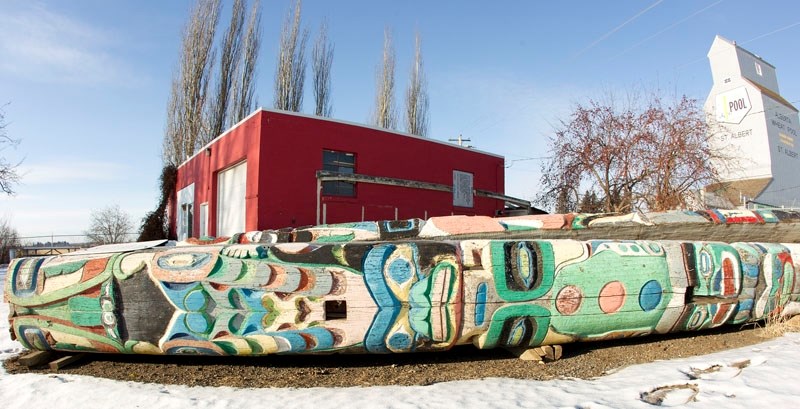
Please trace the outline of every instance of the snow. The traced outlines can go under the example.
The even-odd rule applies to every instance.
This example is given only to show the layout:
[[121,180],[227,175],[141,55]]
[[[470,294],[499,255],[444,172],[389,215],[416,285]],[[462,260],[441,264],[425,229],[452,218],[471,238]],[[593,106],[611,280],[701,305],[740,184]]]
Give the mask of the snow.
[[[249,408],[253,407],[290,408],[310,407],[317,408],[522,408],[652,408],[657,407],[642,400],[643,394],[661,402],[661,406],[683,406],[693,408],[752,408],[756,407],[783,408],[800,407],[800,332],[791,334],[753,346],[702,356],[658,362],[628,367],[594,380],[564,379],[549,381],[534,381],[494,378],[481,380],[448,382],[426,386],[394,387],[313,388],[309,389],[285,388],[250,389],[223,387],[194,387],[127,382],[58,373],[9,375],[0,367],[0,405],[4,408],[162,408]],[[10,339],[7,320],[0,318],[0,361],[7,359],[23,350],[20,344]],[[8,305],[0,302],[0,317],[8,316]],[[0,269],[0,279],[4,280],[5,271]]]

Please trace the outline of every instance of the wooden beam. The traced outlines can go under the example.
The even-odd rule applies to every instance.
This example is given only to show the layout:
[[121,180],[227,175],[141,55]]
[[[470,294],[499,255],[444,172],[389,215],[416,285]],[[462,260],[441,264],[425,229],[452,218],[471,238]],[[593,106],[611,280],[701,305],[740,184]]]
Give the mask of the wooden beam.
[[521,360],[528,361],[551,362],[561,358],[563,350],[561,345],[544,345],[537,347],[529,348],[523,347],[511,348],[507,348],[510,352],[516,356]]
[[49,361],[53,358],[54,354],[52,351],[32,351],[20,357],[18,360],[20,364],[30,368],[41,365]]
[[[317,171],[317,178],[319,182],[332,181],[341,181],[357,183],[366,183],[386,185],[428,190],[447,192],[452,192],[453,188],[449,185],[395,178],[365,175],[361,174],[350,174],[325,171]],[[473,189],[473,195],[481,197],[485,197],[498,200],[502,200],[522,207],[529,208],[532,206],[530,202],[525,200],[490,191],[479,189]]]
[[49,363],[49,368],[55,371],[59,370],[71,364],[76,362],[85,357],[85,353],[81,353],[73,355],[67,355]]

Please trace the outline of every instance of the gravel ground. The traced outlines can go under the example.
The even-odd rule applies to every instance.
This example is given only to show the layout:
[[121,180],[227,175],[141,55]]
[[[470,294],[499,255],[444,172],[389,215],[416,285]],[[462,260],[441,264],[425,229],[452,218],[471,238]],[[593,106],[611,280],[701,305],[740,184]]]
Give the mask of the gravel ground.
[[[88,354],[82,360],[58,371],[67,374],[78,374],[119,380],[197,386],[266,387],[334,387],[388,385],[426,385],[439,382],[496,377],[541,380],[570,377],[586,379],[596,377],[630,365],[672,358],[706,354],[722,350],[750,345],[765,341],[765,336],[762,330],[751,327],[718,330],[612,341],[563,345],[564,355],[560,360],[547,363],[521,361],[503,349],[482,351],[470,346],[460,346],[446,352],[390,355],[348,355],[229,357],[144,356]],[[48,368],[28,368],[19,364],[15,357],[3,363],[8,374],[29,373],[50,373]]]

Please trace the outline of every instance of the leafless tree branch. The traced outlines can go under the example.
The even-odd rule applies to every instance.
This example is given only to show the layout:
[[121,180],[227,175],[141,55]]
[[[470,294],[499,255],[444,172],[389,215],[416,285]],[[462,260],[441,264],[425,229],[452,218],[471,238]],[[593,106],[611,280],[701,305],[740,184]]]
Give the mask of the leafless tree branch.
[[708,122],[704,112],[697,102],[684,96],[669,105],[653,92],[641,106],[638,97],[629,98],[627,107],[619,108],[612,99],[604,102],[592,101],[585,105],[577,105],[568,120],[562,120],[550,142],[551,159],[542,166],[541,190],[536,201],[543,205],[575,209],[579,201],[578,191],[599,192],[597,199],[586,199],[586,207],[595,207],[595,201],[602,201],[602,210],[608,212],[624,212],[639,210],[661,211],[689,207],[693,198],[692,192],[719,181],[719,174],[713,162],[734,163],[734,158],[710,146],[709,135],[714,123]]
[[171,93],[167,108],[167,120],[163,153],[164,162],[168,164],[177,164],[194,154],[199,142],[208,138],[211,132],[204,113],[208,102],[208,87],[215,56],[213,45],[220,9],[220,0],[198,0],[193,9],[189,21],[184,29],[180,62],[177,70],[173,75]]
[[308,35],[308,30],[301,30],[301,0],[296,0],[293,9],[288,12],[282,28],[277,66],[275,78],[275,85],[274,106],[278,109],[299,112],[302,106],[306,64],[305,52]]
[[208,132],[203,134],[197,145],[202,147],[224,131],[226,124],[226,119],[232,94],[232,89],[234,85],[234,78],[239,68],[243,44],[243,32],[245,20],[245,0],[234,0],[232,5],[230,22],[220,45],[219,68],[216,77],[215,87],[207,105],[207,114]]
[[408,133],[421,136],[427,136],[427,132],[429,116],[429,103],[426,82],[423,69],[423,60],[421,50],[421,38],[419,32],[415,36],[415,54],[408,87],[406,91],[406,129]]
[[15,247],[19,246],[19,236],[17,231],[11,224],[10,220],[6,217],[0,217],[0,264],[5,264],[10,262],[9,257],[9,250]]
[[331,70],[334,52],[334,46],[329,42],[328,35],[327,23],[323,22],[320,27],[319,33],[314,45],[312,52],[312,59],[315,105],[315,115],[319,116],[330,117],[332,113],[331,94]]
[[387,26],[384,33],[384,43],[382,59],[377,75],[376,101],[375,110],[373,114],[373,122],[376,126],[388,129],[396,129],[396,115],[394,107],[394,87],[395,53],[391,33]]
[[231,126],[243,119],[255,108],[254,103],[256,69],[261,42],[261,19],[260,0],[255,0],[252,5],[249,15],[244,37],[243,51],[241,55],[241,62],[238,64],[233,87],[231,89],[232,96],[231,97],[232,102],[229,107],[230,111],[226,128]]
[[[20,182],[20,176],[18,172],[19,163],[14,164],[8,161],[4,156],[0,156],[0,191],[8,195],[15,195],[15,186]],[[0,109],[0,152],[10,147],[16,147],[20,141],[9,136],[6,129],[7,125],[5,121],[5,114],[2,106]]]
[[90,225],[88,230],[84,233],[89,239],[93,243],[98,245],[120,243],[129,241],[128,236],[133,230],[134,227],[129,215],[120,209],[119,205],[113,205],[92,212],[90,218]]

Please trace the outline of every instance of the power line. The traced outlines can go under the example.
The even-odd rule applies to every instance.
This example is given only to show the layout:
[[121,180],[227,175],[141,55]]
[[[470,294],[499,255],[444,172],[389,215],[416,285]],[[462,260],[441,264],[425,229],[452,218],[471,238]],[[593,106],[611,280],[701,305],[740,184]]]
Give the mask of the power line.
[[[734,42],[734,44],[746,44],[763,38],[794,27],[800,25],[800,22],[796,22],[781,28],[762,34],[750,39],[743,42],[739,43]],[[681,65],[675,67],[676,70],[680,70],[686,67],[705,60],[711,55],[700,58]],[[714,54],[715,55],[723,52],[721,51]]]
[[773,190],[766,190],[762,192],[761,193],[761,194],[768,193],[777,193],[790,190],[799,189],[800,189],[800,185],[796,186],[794,186],[781,189]]
[[505,168],[510,168],[514,163],[523,161],[542,160],[550,159],[553,157],[551,156],[545,156],[541,157],[526,157],[519,159],[515,159],[507,161],[506,160]]
[[640,17],[647,12],[660,4],[664,0],[658,0],[625,21],[608,32],[604,34],[595,40],[587,46],[581,50],[572,57],[572,60],[576,59],[584,53],[592,48],[612,35],[623,28],[627,25]]
[[725,0],[717,0],[717,1],[701,9],[696,11],[688,16],[683,18],[661,30],[647,37],[623,51],[610,59],[617,59],[623,55],[647,42],[669,30],[687,21],[724,1]]

